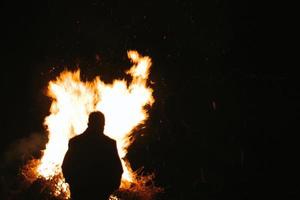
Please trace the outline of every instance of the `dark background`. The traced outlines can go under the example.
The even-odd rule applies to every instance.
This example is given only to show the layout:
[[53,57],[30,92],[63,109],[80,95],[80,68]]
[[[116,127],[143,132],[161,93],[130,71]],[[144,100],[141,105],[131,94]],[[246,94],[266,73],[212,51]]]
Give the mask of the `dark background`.
[[297,143],[295,137],[299,132],[295,130],[299,116],[299,87],[295,65],[290,60],[296,55],[286,44],[293,46],[292,32],[289,28],[292,11],[287,11],[283,5],[265,4],[248,1],[223,1],[219,0],[191,1],[84,1],[77,3],[73,1],[34,3],[2,2],[1,23],[2,40],[1,79],[1,132],[2,172],[1,178],[5,183],[7,173],[13,174],[28,156],[18,153],[23,157],[11,159],[16,161],[6,161],[8,153],[23,138],[30,138],[32,133],[43,134],[43,119],[48,113],[50,101],[45,95],[46,87],[49,80],[54,79],[64,68],[73,69],[80,67],[84,81],[100,74],[103,80],[108,82],[115,78],[123,77],[123,71],[130,66],[126,56],[126,50],[135,49],[153,59],[151,78],[154,84],[156,102],[151,110],[147,128],[141,131],[144,136],[139,137],[132,146],[128,156],[135,169],[144,166],[145,172],[156,172],[155,184],[166,189],[161,199],[253,199],[279,197],[286,199],[293,199],[299,191],[296,182],[298,169],[295,164],[299,157],[296,153]]

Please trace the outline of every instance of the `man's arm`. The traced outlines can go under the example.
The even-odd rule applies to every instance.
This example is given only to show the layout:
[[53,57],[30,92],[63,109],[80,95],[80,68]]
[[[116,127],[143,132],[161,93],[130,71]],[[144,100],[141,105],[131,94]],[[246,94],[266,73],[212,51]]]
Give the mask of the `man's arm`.
[[72,176],[72,170],[73,160],[73,156],[74,156],[72,152],[73,152],[73,147],[72,149],[71,141],[69,141],[68,149],[65,155],[62,166],[62,170],[64,177],[66,181],[66,182],[70,182],[70,180]]
[[113,141],[113,146],[114,146],[113,150],[113,154],[114,164],[116,171],[117,172],[119,177],[121,178],[121,176],[123,172],[122,164],[117,150],[117,146],[116,141]]

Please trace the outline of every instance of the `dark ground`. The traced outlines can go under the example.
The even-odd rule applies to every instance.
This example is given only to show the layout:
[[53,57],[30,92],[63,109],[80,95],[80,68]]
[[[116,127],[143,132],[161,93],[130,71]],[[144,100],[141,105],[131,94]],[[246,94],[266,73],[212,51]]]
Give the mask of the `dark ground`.
[[57,76],[64,68],[73,69],[80,66],[84,80],[100,74],[104,80],[109,81],[117,77],[122,77],[124,70],[130,66],[126,56],[126,50],[135,49],[143,54],[151,56],[153,60],[151,79],[154,83],[156,102],[150,112],[150,117],[143,137],[139,137],[129,152],[129,158],[135,169],[144,166],[146,172],[156,172],[156,184],[166,189],[161,199],[269,199],[276,197],[283,199],[294,199],[299,192],[296,163],[299,157],[296,153],[297,143],[295,136],[300,132],[295,130],[299,116],[299,87],[295,65],[291,61],[295,55],[288,45],[293,46],[291,24],[293,12],[285,9],[284,5],[260,4],[249,1],[228,2],[219,0],[191,1],[136,1],[132,3],[125,1],[95,1],[80,3],[68,1],[56,3],[49,1],[34,4],[7,1],[2,3],[1,22],[2,41],[1,78],[1,138],[0,142],[2,155],[1,170],[2,192],[8,191],[4,186],[12,186],[7,177],[14,177],[19,166],[36,147],[30,141],[37,141],[43,130],[43,119],[48,113],[50,101],[44,94],[47,82]]

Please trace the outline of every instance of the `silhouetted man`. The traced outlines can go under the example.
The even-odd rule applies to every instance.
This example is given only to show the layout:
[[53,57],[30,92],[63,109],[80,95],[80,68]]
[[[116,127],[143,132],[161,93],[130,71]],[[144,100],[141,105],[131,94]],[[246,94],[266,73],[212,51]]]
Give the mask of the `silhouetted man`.
[[71,196],[73,200],[91,200],[95,199],[100,200],[107,200],[110,194],[114,192],[119,187],[122,173],[123,171],[121,163],[117,151],[116,142],[103,134],[103,132],[105,121],[104,115],[100,112],[92,112],[89,117],[88,128],[82,134],[72,138],[69,142],[69,147],[64,159],[62,167],[63,173],[66,180],[69,183],[71,192]]

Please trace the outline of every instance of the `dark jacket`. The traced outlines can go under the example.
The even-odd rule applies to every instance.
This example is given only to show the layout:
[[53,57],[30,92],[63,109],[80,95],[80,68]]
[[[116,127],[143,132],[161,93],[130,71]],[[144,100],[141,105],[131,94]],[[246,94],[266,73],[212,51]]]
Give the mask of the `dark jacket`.
[[114,190],[118,189],[123,171],[120,159],[117,150],[116,142],[103,134],[90,133],[88,129],[84,133],[73,138],[69,142],[69,147],[64,159],[62,166],[62,170],[67,183],[70,185],[71,195],[73,199],[96,199],[107,198]]

